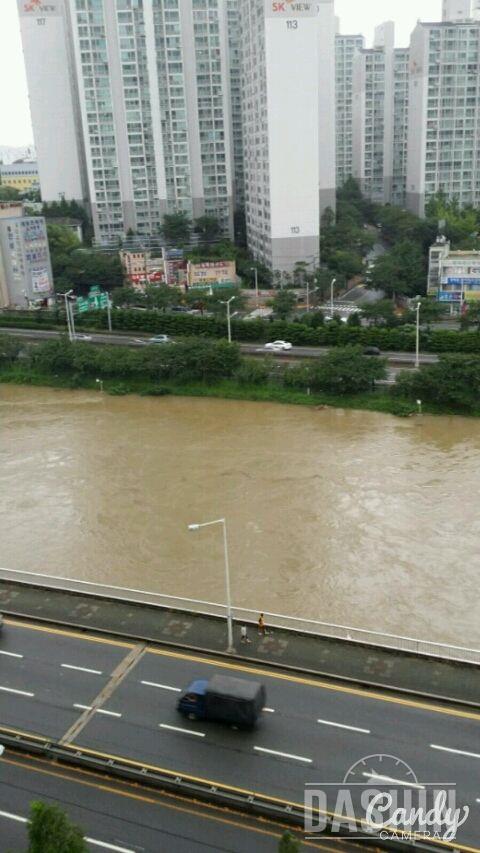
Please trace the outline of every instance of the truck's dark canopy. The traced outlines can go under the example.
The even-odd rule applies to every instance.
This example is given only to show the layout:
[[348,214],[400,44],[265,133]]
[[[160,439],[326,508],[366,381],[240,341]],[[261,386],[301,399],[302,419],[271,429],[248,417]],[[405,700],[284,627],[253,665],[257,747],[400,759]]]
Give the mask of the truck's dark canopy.
[[262,685],[257,682],[253,682],[228,676],[216,675],[210,679],[208,686],[208,692],[219,697],[226,697],[239,700],[248,701],[255,701],[262,690]]
[[205,696],[206,719],[217,720],[243,727],[249,727],[254,725],[265,704],[266,692],[262,684],[228,676],[216,675],[211,678],[208,684]]

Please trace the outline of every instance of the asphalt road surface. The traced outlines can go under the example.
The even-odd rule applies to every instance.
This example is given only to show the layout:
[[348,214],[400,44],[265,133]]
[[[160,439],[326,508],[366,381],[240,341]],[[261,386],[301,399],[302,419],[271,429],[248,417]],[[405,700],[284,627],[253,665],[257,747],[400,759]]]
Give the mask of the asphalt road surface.
[[[320,347],[294,347],[289,351],[273,352],[265,350],[262,344],[240,344],[241,351],[246,354],[256,355],[263,354],[281,358],[318,358],[328,352],[328,348]],[[146,341],[149,336],[140,334],[135,337],[133,333],[124,334],[106,333],[80,333],[87,336],[92,344],[104,344],[128,346],[140,348],[145,346],[142,340]],[[28,340],[46,340],[62,336],[60,332],[48,330],[39,330],[0,328],[0,334],[6,333],[18,338],[24,338]],[[392,365],[412,365],[415,360],[415,354],[403,352],[386,352],[381,354],[386,357]],[[435,354],[420,354],[420,364],[431,364],[439,360]],[[81,342],[83,338],[79,336]]]
[[[0,640],[0,724],[18,732],[33,733],[95,751],[106,757],[121,757],[211,783],[302,805],[306,784],[341,783],[352,767],[362,783],[406,786],[411,768],[419,786],[456,784],[458,802],[470,808],[469,820],[458,830],[458,850],[480,852],[480,714],[408,698],[358,689],[282,671],[257,668],[198,655],[171,651],[7,619]],[[220,725],[186,720],[175,709],[177,696],[194,678],[211,677],[216,671],[263,680],[267,691],[267,706],[258,727],[242,733]]]
[[[7,751],[0,761],[0,848],[2,852],[23,853],[27,850],[27,821],[31,802],[38,800],[59,805],[74,823],[82,829],[91,851],[111,850],[115,853],[231,853],[275,853],[284,827],[267,820],[258,821],[233,811],[194,803],[179,795],[161,793],[151,789],[116,781],[91,771],[79,771],[52,762]],[[312,842],[302,845],[302,850],[333,851],[325,844]],[[362,848],[354,844],[335,846],[336,853],[361,852]]]

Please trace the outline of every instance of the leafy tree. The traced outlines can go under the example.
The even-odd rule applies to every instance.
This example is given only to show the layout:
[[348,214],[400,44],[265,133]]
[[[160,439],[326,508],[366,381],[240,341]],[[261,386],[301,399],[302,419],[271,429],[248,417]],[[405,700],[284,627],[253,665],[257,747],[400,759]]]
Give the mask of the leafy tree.
[[0,185],[0,201],[13,201],[20,200],[20,195],[19,191],[15,188],[3,185]]
[[369,287],[377,290],[381,290],[387,295],[393,298],[400,295],[411,297],[419,293],[425,293],[426,285],[426,276],[424,256],[420,247],[414,243],[406,240],[394,245],[391,250],[378,258],[370,274]]
[[286,830],[283,834],[280,840],[278,849],[279,853],[300,853],[301,846],[300,842],[290,831]]
[[59,218],[69,218],[79,220],[82,225],[84,243],[90,244],[93,234],[93,229],[91,220],[85,208],[75,200],[69,201],[63,199],[59,202],[43,203],[42,214],[47,220]]
[[401,320],[397,315],[395,311],[395,306],[391,299],[383,299],[375,302],[366,304],[362,306],[362,316],[366,319],[373,322],[373,326],[383,325],[392,328],[401,324]]
[[190,241],[192,223],[185,212],[180,211],[178,212],[164,215],[162,227],[163,234],[166,240],[175,243],[184,243]]
[[348,280],[362,273],[364,268],[363,260],[361,255],[354,251],[343,249],[332,252],[329,259],[329,267],[335,272],[343,276]]
[[195,233],[199,234],[205,242],[211,241],[218,237],[221,233],[221,226],[217,217],[209,215],[205,215],[196,219],[194,226]]
[[433,225],[444,219],[445,223],[444,233],[452,243],[453,247],[469,247],[474,248],[480,245],[478,238],[480,230],[480,210],[470,207],[460,207],[457,199],[449,199],[441,192],[429,199],[426,208],[426,215]]
[[70,821],[66,814],[57,806],[43,803],[35,800],[30,806],[30,820],[28,826],[28,832],[29,842],[28,853],[89,853],[82,831]]
[[178,289],[165,284],[160,284],[158,285],[148,285],[145,290],[145,304],[147,308],[154,308],[166,311],[167,308],[180,304],[181,300],[181,295]]
[[112,289],[111,296],[114,307],[127,307],[133,305],[145,305],[145,297],[133,288],[129,286],[122,286]]
[[296,306],[297,300],[296,294],[289,290],[285,289],[277,292],[273,300],[273,308],[276,316],[283,320],[287,320],[293,311],[294,307]]
[[22,345],[19,340],[7,334],[0,334],[0,365],[11,365],[17,360],[18,356],[22,349]]
[[242,363],[235,374],[235,378],[239,383],[253,385],[264,384],[268,381],[271,370],[271,360],[265,359],[242,359]]
[[61,263],[65,263],[70,253],[81,246],[80,242],[77,237],[71,229],[62,225],[47,222],[47,233],[52,262]]
[[480,304],[476,303],[468,303],[466,312],[461,315],[461,328],[463,323],[467,322],[467,328],[472,325],[477,325],[477,331],[480,331]]
[[414,400],[418,399],[455,410],[467,412],[478,410],[480,398],[480,358],[477,356],[454,353],[440,356],[438,363],[421,367],[419,371],[413,372],[401,372],[397,378],[394,393],[399,396]]
[[309,387],[313,390],[326,392],[338,395],[357,394],[371,389],[375,381],[386,377],[386,359],[372,358],[363,355],[361,347],[348,346],[344,348],[333,349],[325,356],[316,362],[306,366],[290,368],[285,375],[286,383],[298,387]]

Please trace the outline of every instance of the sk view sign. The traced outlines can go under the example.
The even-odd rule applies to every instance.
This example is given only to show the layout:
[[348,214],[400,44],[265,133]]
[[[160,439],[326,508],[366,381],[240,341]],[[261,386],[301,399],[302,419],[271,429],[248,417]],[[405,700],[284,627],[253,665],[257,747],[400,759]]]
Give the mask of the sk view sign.
[[319,4],[318,0],[314,2],[309,2],[305,0],[279,0],[265,0],[265,11],[266,17],[273,18],[291,18],[314,17],[318,16]]

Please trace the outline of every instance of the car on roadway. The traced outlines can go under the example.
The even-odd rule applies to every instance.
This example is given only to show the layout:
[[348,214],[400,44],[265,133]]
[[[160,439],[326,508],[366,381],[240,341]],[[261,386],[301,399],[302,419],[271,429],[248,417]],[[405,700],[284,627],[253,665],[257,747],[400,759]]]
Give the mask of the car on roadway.
[[0,632],[2,631],[3,627],[3,616],[0,612]]
[[364,348],[363,353],[364,356],[379,356],[381,355],[381,351],[378,347],[374,346],[368,346]]
[[286,351],[292,349],[292,343],[281,340],[276,341],[267,343],[264,345],[264,349],[270,351]]
[[134,339],[135,343],[146,345],[164,344],[173,343],[172,339],[168,335],[164,334],[160,334],[146,339]]
[[92,335],[80,334],[75,333],[74,338],[74,340],[81,341],[92,341]]

